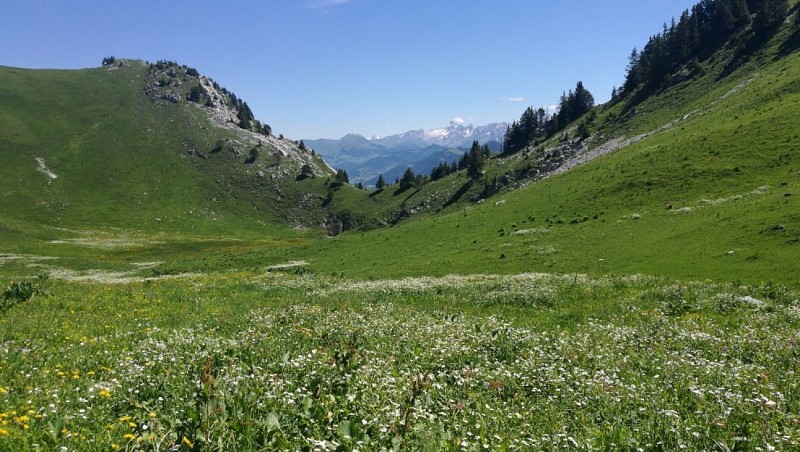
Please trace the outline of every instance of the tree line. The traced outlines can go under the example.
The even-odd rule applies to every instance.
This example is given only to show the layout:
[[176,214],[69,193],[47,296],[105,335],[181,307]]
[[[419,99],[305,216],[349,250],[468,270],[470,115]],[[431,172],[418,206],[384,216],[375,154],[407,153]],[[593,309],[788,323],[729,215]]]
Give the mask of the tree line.
[[763,35],[781,23],[785,18],[789,9],[789,0],[702,0],[690,9],[685,10],[677,21],[673,18],[669,26],[665,23],[661,32],[651,37],[640,51],[634,48],[630,54],[624,84],[620,91],[614,90],[612,94],[612,101],[629,94],[640,87],[653,88],[662,84],[670,74],[695,60],[703,60],[709,58],[718,49],[732,38],[737,37],[736,48],[737,54],[745,51],[749,41]]
[[[491,156],[491,152],[488,144],[481,145],[476,139],[472,144],[470,150],[465,152],[459,159],[458,162],[454,161],[451,162],[443,161],[433,168],[428,176],[421,174],[415,174],[414,169],[408,166],[401,177],[396,179],[394,183],[398,186],[398,191],[403,191],[413,187],[420,188],[430,181],[435,181],[459,171],[466,170],[468,177],[474,179],[478,179],[483,174],[483,170],[485,163]],[[376,181],[376,189],[382,190],[389,185],[381,173]]]
[[578,81],[574,89],[570,89],[567,93],[562,93],[554,114],[549,115],[544,108],[534,109],[530,106],[524,111],[519,120],[509,125],[504,136],[503,149],[503,154],[511,154],[519,151],[535,140],[543,138],[547,139],[563,129],[569,124],[579,118],[594,107],[595,101],[593,95],[584,86],[582,82]]

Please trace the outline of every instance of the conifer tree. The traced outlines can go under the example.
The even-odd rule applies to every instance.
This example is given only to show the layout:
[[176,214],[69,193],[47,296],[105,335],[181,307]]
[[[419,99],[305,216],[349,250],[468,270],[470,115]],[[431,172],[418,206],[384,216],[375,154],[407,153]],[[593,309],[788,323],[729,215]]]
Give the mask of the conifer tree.
[[475,180],[480,177],[485,161],[484,153],[478,142],[474,140],[468,155],[467,166],[467,175]]
[[415,175],[412,168],[408,167],[405,171],[402,178],[399,181],[399,191],[403,191],[409,188],[414,185],[416,176]]
[[628,64],[626,70],[626,79],[623,87],[624,93],[631,93],[641,82],[641,75],[639,70],[640,64],[640,56],[636,47],[634,47],[628,57]]
[[756,32],[763,32],[777,25],[785,19],[789,9],[788,0],[759,0],[755,17],[753,21],[753,30]]
[[384,179],[383,174],[380,174],[376,183],[376,187],[378,190],[382,190],[385,188],[386,184],[386,183]]
[[344,184],[349,183],[349,177],[346,171],[342,169],[338,169],[335,175],[335,182],[339,184]]

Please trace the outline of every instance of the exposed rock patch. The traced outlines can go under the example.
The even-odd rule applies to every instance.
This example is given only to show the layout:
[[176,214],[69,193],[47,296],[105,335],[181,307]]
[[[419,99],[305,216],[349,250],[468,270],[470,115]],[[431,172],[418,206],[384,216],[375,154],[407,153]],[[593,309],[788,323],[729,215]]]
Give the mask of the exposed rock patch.
[[49,180],[48,183],[52,182],[54,180],[58,177],[53,171],[49,169],[46,165],[45,159],[42,157],[36,157],[35,160],[37,164],[37,170],[41,172],[47,176]]

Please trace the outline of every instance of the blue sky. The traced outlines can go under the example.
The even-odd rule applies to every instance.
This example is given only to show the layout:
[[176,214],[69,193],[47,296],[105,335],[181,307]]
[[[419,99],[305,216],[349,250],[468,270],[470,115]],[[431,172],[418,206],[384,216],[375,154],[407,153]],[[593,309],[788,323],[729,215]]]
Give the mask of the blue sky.
[[524,108],[556,104],[561,93],[581,79],[599,103],[608,100],[612,87],[622,84],[628,55],[634,46],[639,48],[668,21],[693,5],[696,0],[458,0],[292,0],[169,1],[159,0],[114,1],[104,0],[1,0],[0,5],[0,66],[71,69],[99,66],[104,56],[149,60],[171,60],[194,67],[246,101],[258,118],[272,126],[274,132],[293,138],[338,138],[348,133],[384,136],[412,129],[438,128],[457,118],[477,125],[518,119]]

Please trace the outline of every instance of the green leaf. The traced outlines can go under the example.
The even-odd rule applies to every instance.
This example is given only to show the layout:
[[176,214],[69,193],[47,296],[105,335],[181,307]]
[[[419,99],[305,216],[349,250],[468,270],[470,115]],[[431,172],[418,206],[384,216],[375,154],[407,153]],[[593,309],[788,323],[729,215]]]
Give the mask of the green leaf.
[[270,413],[267,417],[267,430],[269,431],[276,430],[280,430],[280,422],[278,416],[274,413]]
[[341,437],[346,440],[350,440],[351,439],[350,428],[350,421],[345,420],[341,422],[337,428],[337,432],[340,436]]

